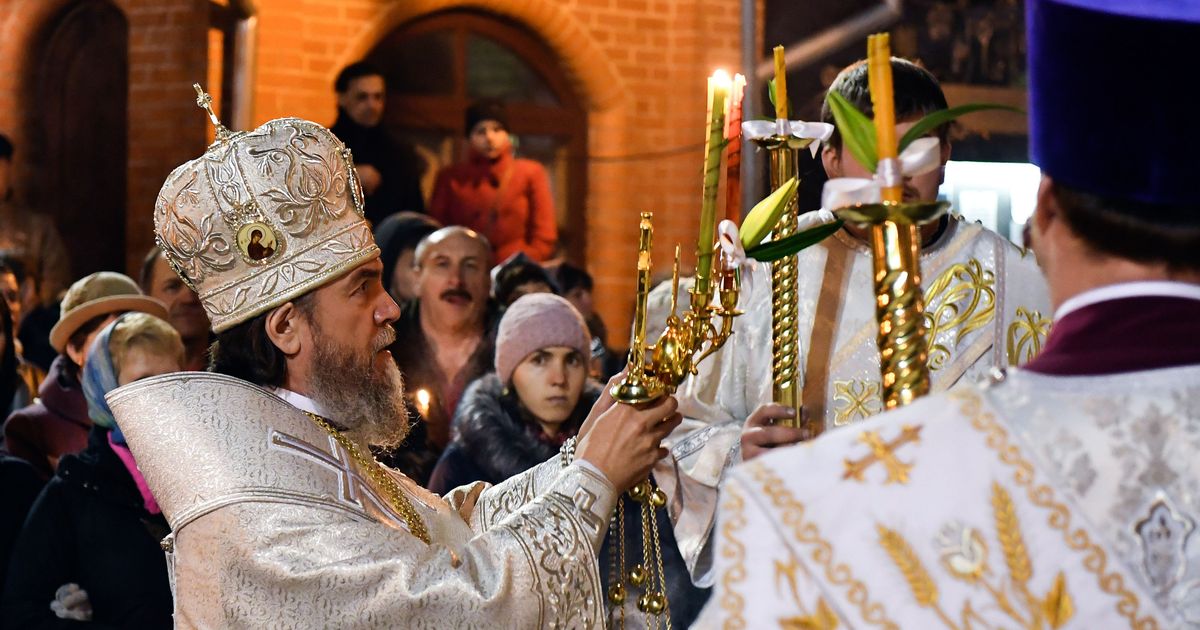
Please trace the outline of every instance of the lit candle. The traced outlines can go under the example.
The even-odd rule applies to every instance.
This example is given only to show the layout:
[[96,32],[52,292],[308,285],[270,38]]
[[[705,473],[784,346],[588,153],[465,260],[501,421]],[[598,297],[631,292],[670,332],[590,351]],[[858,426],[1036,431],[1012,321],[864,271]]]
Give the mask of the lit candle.
[[415,401],[418,412],[422,419],[424,420],[428,419],[431,403],[431,395],[429,391],[425,389],[418,389],[415,393]]
[[775,110],[777,119],[784,119],[788,118],[788,102],[787,97],[786,74],[785,50],[782,44],[773,48],[774,55],[775,77]]
[[727,106],[725,136],[728,146],[726,157],[726,207],[725,218],[738,223],[741,218],[741,192],[740,173],[741,151],[741,126],[743,115],[743,101],[746,82],[745,77],[740,73],[734,75],[731,91]]
[[[885,33],[869,36],[868,45],[868,79],[874,115],[874,123],[876,131],[877,157],[880,161],[897,157],[897,146],[896,129],[889,35]],[[882,197],[884,201],[902,202],[903,190],[902,186],[898,185],[883,188]]]
[[695,284],[695,292],[702,295],[708,293],[712,267],[712,257],[715,240],[716,210],[725,127],[725,104],[731,81],[729,76],[724,70],[718,70],[708,80],[708,108],[704,165],[704,179],[699,234],[697,245],[697,262]]

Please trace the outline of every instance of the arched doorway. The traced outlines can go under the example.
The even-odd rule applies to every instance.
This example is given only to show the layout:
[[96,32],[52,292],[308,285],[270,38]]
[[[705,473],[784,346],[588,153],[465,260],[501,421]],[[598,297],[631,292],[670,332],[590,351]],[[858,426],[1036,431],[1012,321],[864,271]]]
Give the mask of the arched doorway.
[[556,204],[560,234],[560,250],[566,258],[582,263],[586,254],[586,226],[585,222],[587,123],[584,107],[570,85],[555,54],[537,36],[515,22],[496,16],[470,11],[450,11],[427,16],[402,25],[380,40],[366,57],[383,70],[388,84],[388,100],[385,123],[392,133],[413,143],[429,165],[422,184],[428,198],[438,167],[460,159],[465,141],[464,110],[479,98],[501,98],[506,102],[518,155],[541,162],[549,174]]
[[123,12],[108,0],[87,0],[73,3],[48,22],[36,48],[28,92],[34,104],[31,156],[36,162],[32,172],[37,208],[54,218],[70,255],[73,279],[98,270],[124,270],[127,160],[128,24]]

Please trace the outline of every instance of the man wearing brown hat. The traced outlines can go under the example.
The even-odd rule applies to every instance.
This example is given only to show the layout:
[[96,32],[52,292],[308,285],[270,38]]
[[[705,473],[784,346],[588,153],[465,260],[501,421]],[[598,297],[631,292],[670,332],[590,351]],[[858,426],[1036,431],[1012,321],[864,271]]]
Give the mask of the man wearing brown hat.
[[[387,350],[399,310],[383,287],[380,251],[372,238],[350,152],[326,129],[302,119],[278,119],[249,132],[232,133],[221,127],[206,154],[174,170],[163,186],[155,212],[155,229],[164,258],[199,295],[217,334],[211,373],[181,373],[147,379],[114,391],[106,398],[173,533],[165,541],[174,586],[176,627],[602,628],[604,624],[596,554],[618,494],[644,477],[661,456],[660,441],[679,421],[672,398],[648,409],[601,405],[560,455],[500,485],[474,484],[440,498],[370,458],[369,446],[401,441],[407,424],[399,373]],[[274,250],[261,258],[248,247],[253,229],[271,238]]]
[[87,444],[88,432],[91,426],[85,399],[80,387],[79,376],[92,339],[108,323],[123,313],[131,311],[145,312],[165,319],[168,313],[162,303],[141,293],[136,284],[127,276],[112,272],[96,272],[74,283],[67,291],[61,304],[61,318],[50,332],[50,344],[60,354],[53,362],[46,378],[40,386],[38,398],[30,405],[13,413],[3,425],[5,447],[10,453],[29,462],[44,480],[48,480],[53,474],[60,456],[81,451]]

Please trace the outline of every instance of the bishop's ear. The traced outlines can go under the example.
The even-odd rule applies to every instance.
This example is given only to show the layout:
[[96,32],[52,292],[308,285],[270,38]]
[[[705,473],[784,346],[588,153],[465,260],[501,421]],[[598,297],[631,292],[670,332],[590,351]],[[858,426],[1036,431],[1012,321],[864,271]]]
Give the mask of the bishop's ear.
[[264,324],[268,338],[285,356],[293,356],[299,353],[303,346],[308,325],[302,314],[293,302],[288,302],[268,312]]

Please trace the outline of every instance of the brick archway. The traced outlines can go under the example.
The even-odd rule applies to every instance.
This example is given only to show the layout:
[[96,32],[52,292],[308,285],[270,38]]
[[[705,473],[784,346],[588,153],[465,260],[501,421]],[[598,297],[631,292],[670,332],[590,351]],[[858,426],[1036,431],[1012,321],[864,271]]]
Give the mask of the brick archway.
[[[602,49],[573,15],[558,5],[555,0],[412,0],[394,4],[348,47],[339,63],[334,66],[335,72],[346,65],[365,56],[372,47],[389,32],[409,21],[435,12],[452,9],[474,9],[493,13],[514,19],[525,25],[543,39],[562,61],[569,78],[590,112],[604,111],[617,105],[627,93],[623,80]],[[327,82],[332,83],[334,76],[330,75]]]

